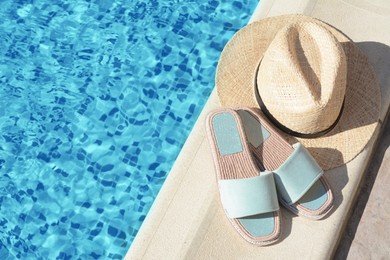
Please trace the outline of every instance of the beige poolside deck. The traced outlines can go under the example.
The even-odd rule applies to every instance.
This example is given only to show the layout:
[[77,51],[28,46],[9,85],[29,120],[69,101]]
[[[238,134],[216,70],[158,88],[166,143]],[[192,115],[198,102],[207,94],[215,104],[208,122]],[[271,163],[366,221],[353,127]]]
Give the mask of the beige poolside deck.
[[390,124],[386,118],[390,103],[390,2],[383,0],[312,0],[289,1],[277,0],[261,0],[253,16],[251,21],[265,17],[293,13],[302,13],[313,16],[325,21],[347,33],[368,56],[377,73],[381,86],[382,100],[381,123],[368,145],[354,160],[343,166],[325,173],[329,180],[335,196],[335,207],[330,216],[319,222],[310,221],[294,216],[283,209],[283,239],[278,243],[269,247],[257,248],[243,241],[234,231],[225,217],[219,204],[214,177],[214,168],[204,129],[204,119],[209,110],[220,106],[215,90],[209,99],[142,227],[127,254],[125,259],[332,259],[390,259],[390,204],[387,199],[390,195]]
[[378,145],[374,151],[373,157],[366,172],[366,176],[363,180],[356,202],[352,206],[352,211],[345,230],[341,236],[341,240],[335,254],[335,259],[390,259],[390,204],[389,200],[390,194],[390,122],[388,118],[381,136],[378,141]]

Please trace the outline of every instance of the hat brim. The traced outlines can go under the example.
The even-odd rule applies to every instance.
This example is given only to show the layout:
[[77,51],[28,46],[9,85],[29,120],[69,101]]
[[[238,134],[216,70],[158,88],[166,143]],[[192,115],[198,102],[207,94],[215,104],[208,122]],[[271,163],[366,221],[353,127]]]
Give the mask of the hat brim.
[[[216,78],[216,86],[221,105],[226,106],[240,106],[259,107],[254,94],[254,86],[256,74],[256,68],[264,53],[279,30],[289,23],[305,21],[318,23],[328,29],[342,45],[347,58],[347,82],[344,107],[339,121],[332,131],[321,137],[311,139],[297,138],[310,152],[324,170],[332,169],[348,162],[357,156],[364,148],[372,136],[378,124],[380,109],[380,89],[376,74],[364,53],[345,35],[333,27],[317,19],[302,15],[286,15],[268,18],[250,24],[238,31],[226,45],[222,53],[217,67]],[[294,140],[289,138],[292,143]]]

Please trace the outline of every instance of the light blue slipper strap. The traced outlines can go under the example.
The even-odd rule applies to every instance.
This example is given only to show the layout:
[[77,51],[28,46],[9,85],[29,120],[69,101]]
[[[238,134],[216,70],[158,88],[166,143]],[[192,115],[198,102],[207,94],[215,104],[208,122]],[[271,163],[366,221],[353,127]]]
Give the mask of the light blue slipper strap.
[[239,218],[275,211],[279,209],[279,207],[273,175],[271,172],[263,172],[258,176],[250,178],[219,180],[218,182],[222,204],[229,218]]
[[275,175],[274,177],[279,196],[290,205],[298,201],[323,174],[323,171],[311,155],[304,146],[299,143],[297,143],[292,146],[295,148],[294,152],[290,156],[279,168],[274,171]]

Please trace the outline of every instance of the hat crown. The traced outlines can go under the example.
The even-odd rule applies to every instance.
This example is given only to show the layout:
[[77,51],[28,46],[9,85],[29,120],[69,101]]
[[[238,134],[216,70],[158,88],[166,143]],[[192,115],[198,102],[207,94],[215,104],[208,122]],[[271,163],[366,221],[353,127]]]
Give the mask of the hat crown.
[[257,86],[262,100],[267,109],[275,119],[288,128],[296,132],[307,134],[317,133],[329,128],[338,118],[343,104],[346,86],[347,61],[344,52],[340,44],[336,39],[327,29],[313,22],[300,22],[288,25],[278,32],[266,51],[260,64],[257,76]]

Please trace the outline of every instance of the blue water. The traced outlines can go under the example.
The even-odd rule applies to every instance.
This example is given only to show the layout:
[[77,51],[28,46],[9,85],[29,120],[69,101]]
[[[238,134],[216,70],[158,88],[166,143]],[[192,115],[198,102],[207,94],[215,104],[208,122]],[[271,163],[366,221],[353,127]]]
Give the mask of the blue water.
[[92,1],[82,0],[54,1],[42,0],[20,1],[2,0],[0,7],[0,215],[0,259],[61,259],[122,258],[128,249],[213,87],[216,65],[222,48],[235,31],[245,25],[258,2],[257,0],[232,1],[115,1],[108,0]]

